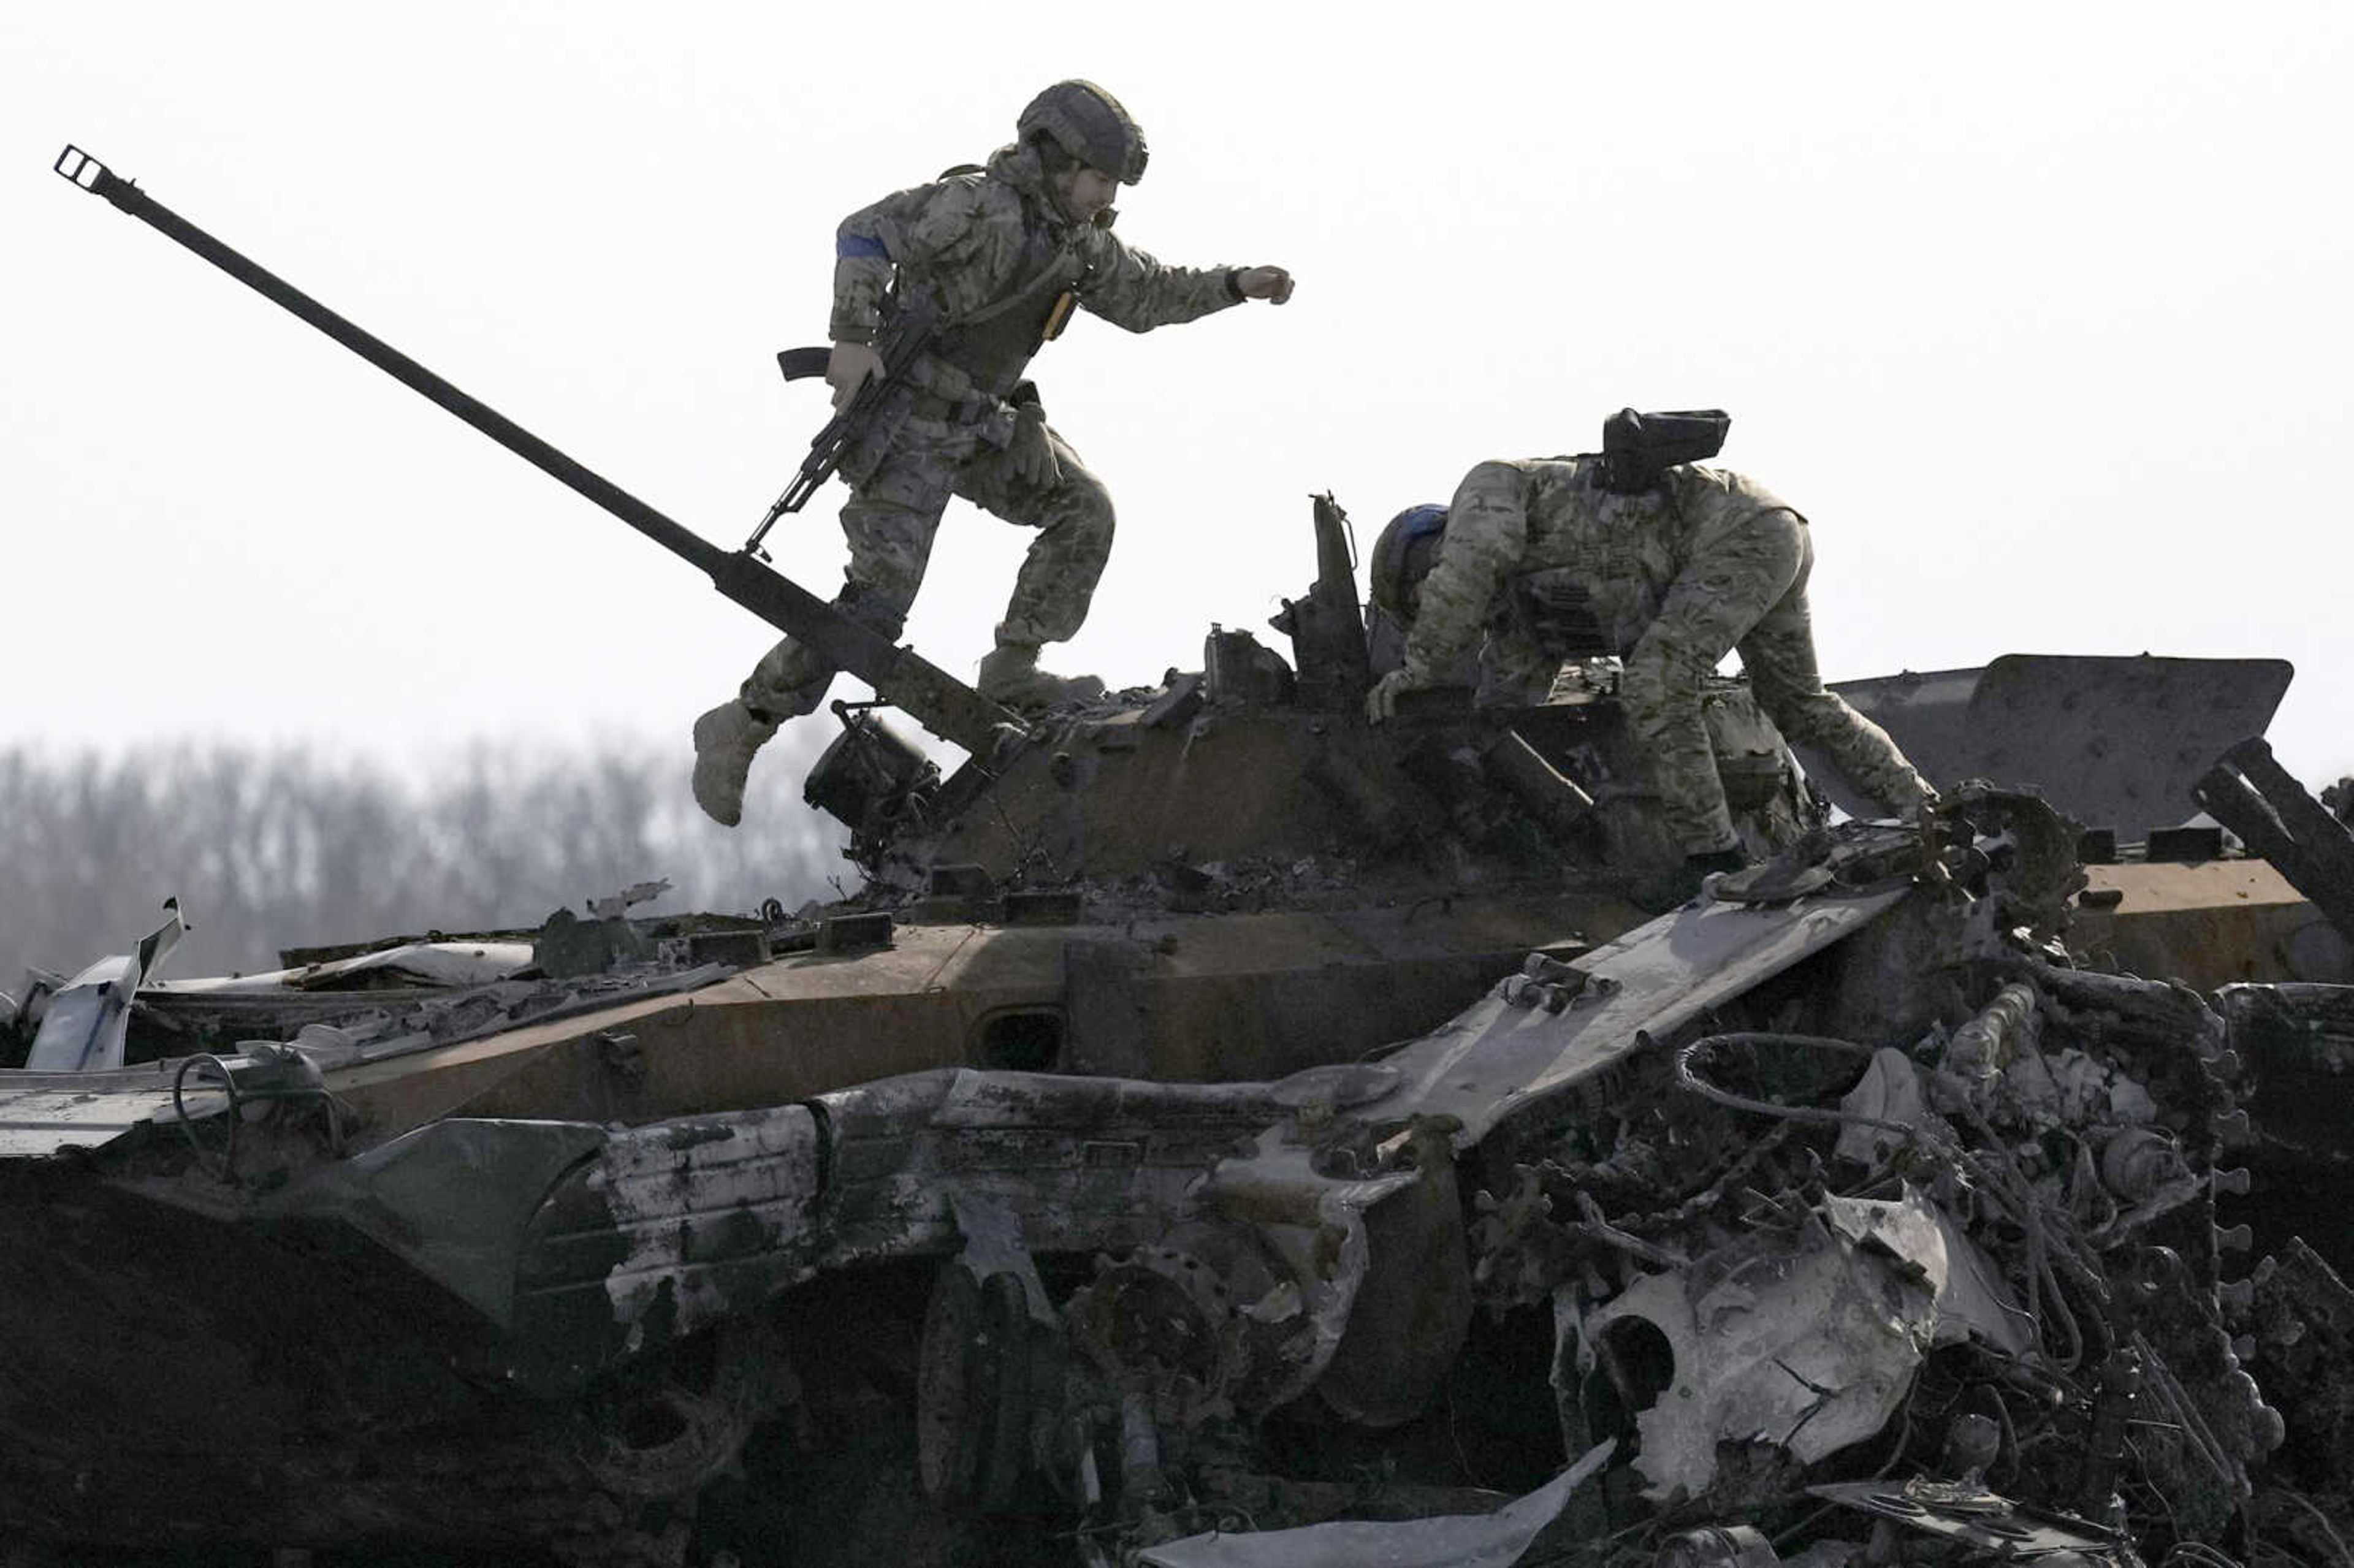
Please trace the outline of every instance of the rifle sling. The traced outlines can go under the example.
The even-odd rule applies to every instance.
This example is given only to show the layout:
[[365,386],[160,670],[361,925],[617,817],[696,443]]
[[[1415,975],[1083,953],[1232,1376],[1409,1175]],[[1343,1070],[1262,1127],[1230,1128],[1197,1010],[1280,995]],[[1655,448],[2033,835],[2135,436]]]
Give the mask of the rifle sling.
[[1070,246],[1066,243],[1056,249],[1045,265],[1012,293],[975,311],[959,320],[944,323],[944,330],[957,330],[983,324],[1031,300],[1044,284],[1057,279],[1070,255]]

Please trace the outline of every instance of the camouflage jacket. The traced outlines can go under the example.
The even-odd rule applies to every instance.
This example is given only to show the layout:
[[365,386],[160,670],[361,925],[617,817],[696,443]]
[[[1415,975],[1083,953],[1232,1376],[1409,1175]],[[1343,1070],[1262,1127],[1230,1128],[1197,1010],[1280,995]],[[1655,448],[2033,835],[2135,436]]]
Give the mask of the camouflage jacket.
[[1508,584],[1524,573],[1575,567],[1605,644],[1618,654],[1628,653],[1656,620],[1670,585],[1693,562],[1760,512],[1797,512],[1746,476],[1692,464],[1670,469],[1659,490],[1638,495],[1615,494],[1603,486],[1598,457],[1483,462],[1467,475],[1453,498],[1437,559],[1419,588],[1417,611],[1405,661],[1419,683],[1427,683],[1478,644],[1504,605]]
[[1054,207],[1034,151],[1008,146],[993,154],[984,173],[959,175],[893,194],[844,219],[839,228],[831,334],[835,341],[872,342],[885,293],[896,278],[903,290],[920,289],[952,323],[1024,289],[1053,268],[1057,275],[1038,291],[1042,303],[1067,287],[1082,308],[1131,332],[1189,321],[1239,302],[1226,268],[1197,269],[1168,266],[1097,227],[1070,223]]

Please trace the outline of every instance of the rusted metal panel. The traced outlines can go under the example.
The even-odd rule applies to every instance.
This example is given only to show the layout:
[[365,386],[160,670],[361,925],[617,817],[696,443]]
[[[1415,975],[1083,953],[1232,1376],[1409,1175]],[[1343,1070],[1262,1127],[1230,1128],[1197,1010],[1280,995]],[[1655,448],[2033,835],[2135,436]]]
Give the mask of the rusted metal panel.
[[2125,863],[2085,867],[2087,885],[2066,934],[2068,946],[2094,961],[2143,976],[2173,978],[2203,991],[2239,981],[2322,981],[2342,983],[2354,979],[2354,949],[2268,861],[2235,857],[2191,864]]
[[[2150,828],[2179,823],[2196,812],[2190,786],[2227,748],[2243,737],[2263,733],[2294,674],[2285,660],[2007,654],[1980,670],[1953,670],[1837,683],[1831,688],[1889,732],[1925,777],[1946,790],[1973,777],[2038,789],[2057,808],[2088,827],[2115,827],[2122,842],[2138,841]],[[1801,761],[1841,808],[1859,817],[1876,816],[1879,808],[1809,749],[1800,747]]]
[[140,1071],[138,1086],[97,1086],[87,1081],[98,1075],[10,1074],[0,1077],[0,1160],[48,1156],[69,1147],[95,1148],[109,1143],[143,1121],[171,1115],[172,1100],[168,1082],[158,1086],[154,1072]]
[[813,1272],[822,1239],[816,1223],[825,1135],[808,1107],[784,1106],[764,1110],[681,1118],[614,1131],[551,1192],[514,1243],[516,1364],[534,1383],[550,1388],[574,1384],[624,1356],[639,1354],[745,1315]]
[[1066,1070],[1079,1074],[1134,1077],[1147,1075],[1150,1022],[1140,974],[1146,950],[1131,941],[1074,938],[1064,944],[1065,1008],[1068,1024]]
[[417,987],[456,987],[481,984],[509,978],[533,962],[530,943],[490,940],[472,941],[414,941],[345,958],[270,971],[230,977],[211,977],[155,982],[152,990],[158,996],[229,996],[254,993]]
[[1504,986],[1443,1029],[1387,1058],[1409,1081],[1391,1114],[1452,1115],[1461,1123],[1458,1147],[1469,1148],[1507,1118],[1532,1109],[1613,1065],[1648,1035],[1662,1035],[1869,924],[1906,895],[1902,886],[1867,894],[1817,896],[1785,911],[1704,901],[1659,917],[1575,961],[1581,987],[1561,1012],[1510,998]]
[[[98,1149],[144,1122],[170,1123],[174,1120],[173,1063],[167,1062],[103,1072],[42,1073],[27,1070],[0,1072],[0,1160],[47,1156],[67,1148]],[[181,1099],[190,1117],[209,1117],[226,1107],[226,1100],[197,1079],[186,1084]]]
[[[330,1070],[330,1085],[378,1127],[398,1130],[440,1116],[514,1117],[564,1115],[606,1120],[618,1103],[644,1117],[710,1113],[781,1104],[876,1077],[981,1063],[976,1052],[983,1021],[1008,1009],[1066,1010],[1072,1001],[1066,949],[1076,941],[1129,954],[1135,991],[1126,1002],[1143,1073],[1168,1079],[1262,1080],[1356,1054],[1440,1023],[1532,949],[1568,955],[1638,916],[1617,899],[1590,895],[1437,901],[1394,908],[1141,919],[1129,927],[1008,928],[960,926],[900,927],[893,948],[850,957],[796,954],[681,997],[655,997],[389,1060]],[[629,1082],[618,1080],[612,1053],[598,1040],[619,1033],[634,1041]],[[1075,1045],[1080,1022],[1066,1013]]]
[[[531,1065],[535,1057],[554,1046],[619,1027],[643,1029],[655,1017],[689,1011],[695,1004],[672,997],[655,997],[547,1023],[527,1025],[456,1045],[428,1046],[414,1053],[330,1072],[329,1086],[373,1125],[388,1131],[415,1127],[440,1117],[457,1114],[479,1099],[488,1102],[500,1086]],[[723,994],[739,983],[731,980],[697,995]]]
[[1276,1119],[1282,1110],[1265,1084],[1200,1085],[947,1070],[874,1083],[823,1097],[816,1103],[832,1143],[823,1215],[827,1266],[954,1248],[958,1235],[954,1200],[958,1194],[1013,1205],[1026,1217],[1029,1245],[1041,1252],[1136,1244],[1156,1234],[1189,1207],[1201,1179],[1243,1138]]
[[599,1153],[606,1136],[595,1126],[553,1121],[490,1121],[453,1118],[435,1122],[352,1158],[323,1166],[260,1201],[256,1213],[269,1219],[329,1220],[365,1234],[504,1330],[514,1323],[516,1255],[525,1226],[565,1172]]

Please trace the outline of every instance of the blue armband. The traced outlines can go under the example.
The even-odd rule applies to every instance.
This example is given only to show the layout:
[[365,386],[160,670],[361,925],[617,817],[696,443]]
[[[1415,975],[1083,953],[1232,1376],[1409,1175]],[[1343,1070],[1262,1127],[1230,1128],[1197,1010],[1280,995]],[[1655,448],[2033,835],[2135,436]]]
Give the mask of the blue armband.
[[888,258],[888,251],[881,240],[872,236],[851,234],[842,234],[837,236],[837,259],[870,257]]

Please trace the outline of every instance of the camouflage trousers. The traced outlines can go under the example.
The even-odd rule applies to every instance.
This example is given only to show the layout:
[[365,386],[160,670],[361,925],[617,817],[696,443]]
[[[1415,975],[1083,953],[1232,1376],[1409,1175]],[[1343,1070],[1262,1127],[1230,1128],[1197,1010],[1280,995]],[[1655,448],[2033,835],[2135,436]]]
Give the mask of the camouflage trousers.
[[[1643,742],[1670,829],[1689,855],[1738,848],[1700,701],[1705,681],[1729,652],[1737,651],[1758,705],[1790,742],[1815,747],[1893,815],[1908,814],[1933,793],[1887,734],[1820,683],[1806,592],[1814,557],[1808,526],[1794,513],[1769,510],[1748,519],[1691,561],[1668,587],[1656,617],[1626,656],[1619,708]],[[1483,689],[1492,684],[1541,690],[1557,666],[1525,635],[1512,630],[1494,636],[1483,659]]]
[[[1017,474],[1006,452],[987,443],[974,426],[910,418],[887,459],[852,495],[839,516],[851,550],[843,587],[833,606],[896,641],[918,591],[942,513],[953,494],[1006,521],[1038,530],[1017,577],[995,641],[1032,646],[1066,640],[1080,628],[1108,556],[1115,525],[1108,491],[1055,432],[1047,432],[1061,474],[1052,484],[1036,485]],[[813,712],[838,672],[832,663],[789,636],[766,653],[740,689],[748,706],[774,719]]]

